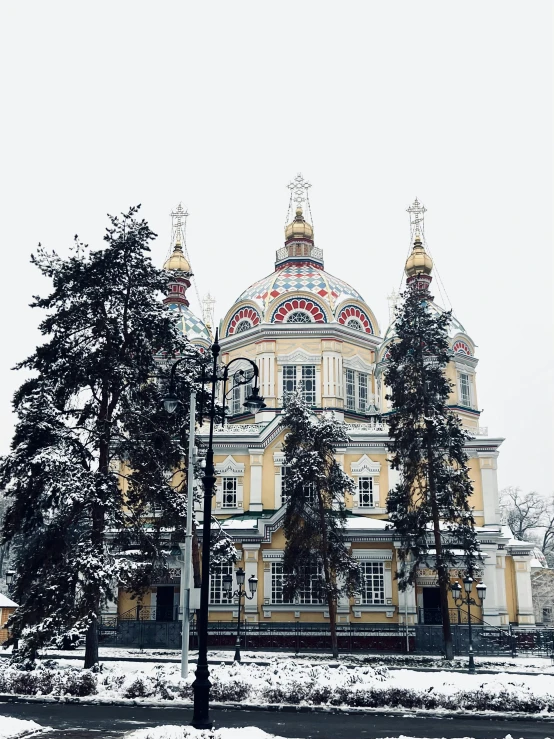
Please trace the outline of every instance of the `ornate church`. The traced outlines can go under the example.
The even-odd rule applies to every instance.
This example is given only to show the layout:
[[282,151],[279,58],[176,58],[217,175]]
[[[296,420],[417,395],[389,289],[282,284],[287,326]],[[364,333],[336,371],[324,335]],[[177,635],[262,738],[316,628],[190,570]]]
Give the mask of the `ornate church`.
[[[274,271],[243,290],[218,325],[223,363],[242,356],[254,361],[259,369],[260,391],[266,406],[253,417],[245,407],[245,386],[236,387],[229,397],[226,426],[215,429],[214,442],[217,482],[212,512],[235,543],[239,566],[259,580],[257,596],[245,602],[246,621],[323,623],[328,618],[327,605],[319,599],[317,588],[307,584],[292,604],[283,599],[283,519],[285,511],[283,440],[280,418],[287,394],[298,390],[316,414],[330,411],[345,424],[349,443],[335,451],[338,463],[355,482],[355,493],[345,495],[348,514],[345,538],[364,575],[363,591],[355,598],[338,602],[338,623],[383,624],[434,622],[439,603],[438,586],[432,562],[418,571],[415,587],[402,594],[394,578],[399,540],[387,522],[386,501],[388,491],[396,484],[398,472],[389,466],[387,451],[387,415],[391,412],[383,379],[390,345],[395,339],[394,320],[383,330],[361,292],[325,270],[323,251],[317,246],[309,212],[308,185],[300,175],[291,183],[291,208],[282,246],[276,233]],[[472,502],[483,559],[480,576],[488,591],[481,608],[474,606],[474,616],[492,625],[534,625],[530,575],[532,546],[512,538],[508,528],[501,526],[497,482],[497,461],[502,438],[489,437],[479,423],[476,344],[460,322],[453,316],[449,328],[450,356],[447,372],[452,388],[449,404],[469,433],[467,451],[473,488]],[[186,294],[191,285],[192,269],[183,247],[182,228],[173,228],[173,251],[164,266],[173,276],[166,302],[179,316],[180,326],[192,342],[205,351],[211,346],[213,323],[209,309],[202,320],[191,312]],[[426,250],[423,228],[424,207],[416,200],[409,209],[412,250],[405,264],[406,279],[433,282],[433,262]],[[223,588],[223,575],[234,574],[235,566],[227,565],[212,574],[210,585],[210,620],[229,621],[237,616],[237,606]],[[149,606],[179,604],[179,585],[159,585],[152,588],[144,602]],[[439,313],[445,309],[432,301],[430,309]],[[120,598],[120,611],[129,605],[127,597]],[[206,440],[207,428],[199,429],[200,438]]]

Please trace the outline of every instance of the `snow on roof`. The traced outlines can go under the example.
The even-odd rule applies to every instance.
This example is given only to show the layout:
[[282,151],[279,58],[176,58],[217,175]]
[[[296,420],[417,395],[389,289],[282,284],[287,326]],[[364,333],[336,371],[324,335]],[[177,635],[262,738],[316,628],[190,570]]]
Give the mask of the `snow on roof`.
[[368,518],[364,516],[349,516],[346,521],[346,529],[364,529],[383,530],[387,528],[388,522],[383,520]]
[[19,604],[17,604],[5,595],[4,594],[0,594],[0,608],[6,608],[13,607],[17,608]]

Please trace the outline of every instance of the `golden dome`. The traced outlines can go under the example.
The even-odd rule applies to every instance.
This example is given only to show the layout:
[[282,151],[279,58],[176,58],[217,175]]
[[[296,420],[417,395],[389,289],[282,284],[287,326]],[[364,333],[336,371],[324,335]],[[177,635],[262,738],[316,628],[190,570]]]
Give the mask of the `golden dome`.
[[405,272],[408,277],[411,277],[418,274],[424,274],[428,275],[431,273],[433,266],[433,262],[430,256],[425,251],[420,236],[416,233],[413,249],[405,264]]
[[163,268],[168,271],[172,271],[191,272],[191,267],[183,252],[182,247],[180,242],[176,242],[173,252],[168,260],[164,264]]
[[286,226],[285,235],[286,240],[293,238],[302,238],[313,239],[313,226],[304,220],[302,207],[297,207],[295,219],[291,223]]

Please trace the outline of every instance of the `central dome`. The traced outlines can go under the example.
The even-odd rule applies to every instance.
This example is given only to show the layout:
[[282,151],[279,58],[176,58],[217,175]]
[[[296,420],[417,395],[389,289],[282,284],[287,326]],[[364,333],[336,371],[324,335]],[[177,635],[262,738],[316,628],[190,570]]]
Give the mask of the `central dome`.
[[285,245],[276,252],[275,271],[254,283],[240,294],[222,323],[222,336],[228,336],[252,329],[261,324],[278,324],[337,323],[349,329],[368,334],[379,334],[379,329],[373,314],[358,291],[342,280],[325,271],[322,250],[314,246],[313,227],[304,218],[302,208],[298,206],[294,220],[285,227]]

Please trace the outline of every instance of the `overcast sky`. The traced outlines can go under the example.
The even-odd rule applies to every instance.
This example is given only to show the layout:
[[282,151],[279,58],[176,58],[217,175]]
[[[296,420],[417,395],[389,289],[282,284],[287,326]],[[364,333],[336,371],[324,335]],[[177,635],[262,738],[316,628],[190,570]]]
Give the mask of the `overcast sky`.
[[409,219],[405,210],[417,195],[426,207],[425,236],[454,311],[478,346],[478,392],[483,421],[491,433],[505,438],[499,461],[499,483],[552,493],[552,325],[552,22],[550,2],[432,2],[315,2],[67,2],[5,2],[0,6],[2,115],[0,121],[2,359],[0,365],[0,453],[7,450],[13,427],[9,401],[22,376],[9,369],[37,345],[39,313],[27,307],[32,293],[46,289],[28,259],[39,241],[65,255],[75,233],[92,245],[100,245],[108,214],[137,203],[159,237],[153,257],[161,265],[169,248],[171,211],[180,200],[189,209],[188,246],[200,293],[210,292],[217,298],[216,317],[221,317],[245,287],[273,270],[274,251],[282,245],[289,182],[299,171],[313,184],[310,193],[317,245],[324,249],[326,269],[356,287],[377,315],[383,333],[388,319],[387,295],[399,285],[409,244]]

